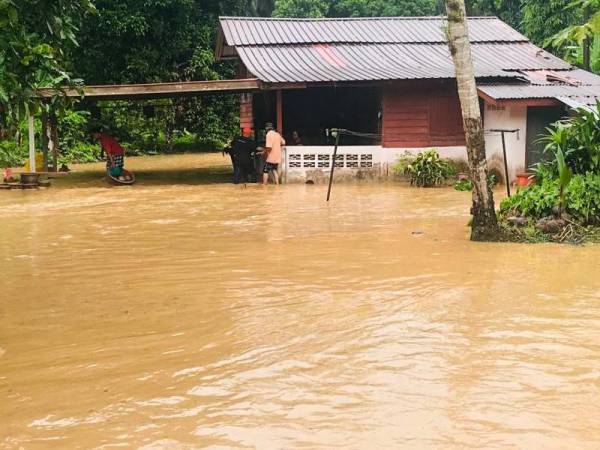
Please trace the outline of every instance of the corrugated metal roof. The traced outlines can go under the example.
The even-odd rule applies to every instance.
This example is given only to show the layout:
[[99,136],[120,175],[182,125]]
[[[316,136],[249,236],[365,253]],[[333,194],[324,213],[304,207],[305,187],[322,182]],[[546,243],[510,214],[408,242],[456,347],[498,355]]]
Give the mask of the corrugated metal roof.
[[[452,78],[456,75],[454,65],[446,44],[371,44],[367,45],[349,44],[319,45],[293,45],[245,46],[237,47],[238,55],[251,73],[265,82],[314,82],[413,79]],[[511,71],[545,69],[565,70],[570,68],[569,64],[545,52],[540,54],[538,48],[529,43],[516,44],[476,44],[472,46],[476,77],[514,77],[518,75]]]
[[509,84],[503,85],[478,85],[478,89],[487,95],[497,100],[532,99],[548,99],[560,97],[579,97],[600,98],[600,86],[574,86],[561,84],[555,85],[531,85],[525,84],[521,85]]
[[[529,84],[503,84],[477,85],[480,91],[496,100],[548,99],[557,99],[570,107],[595,106],[600,97],[600,76],[580,69],[572,69],[574,70],[556,72],[551,70],[541,70],[526,73]],[[553,81],[557,78],[566,82]]]
[[[219,41],[233,47],[251,74],[266,83],[305,83],[421,79],[449,79],[455,77],[455,68],[447,46],[444,30],[444,19],[439,17],[403,18],[292,19],[223,17],[221,21],[222,36]],[[522,35],[495,17],[469,17],[469,33],[472,44],[475,74],[477,78],[510,78],[536,85],[554,87],[557,83],[545,77],[553,74],[568,80],[568,76],[577,76],[582,84],[600,83],[600,78],[586,72],[576,70],[569,64],[532,44]],[[507,98],[545,98],[549,91],[527,90],[529,84],[513,84],[486,86],[492,97]],[[568,84],[563,95],[577,95],[568,91]],[[549,97],[560,96],[562,91]]]
[[[402,17],[380,18],[292,19],[269,18],[221,17],[220,22],[227,44],[231,46],[303,44],[333,43],[446,43],[444,19],[440,17]],[[525,42],[529,40],[496,17],[470,17],[468,21],[469,33],[471,42]]]

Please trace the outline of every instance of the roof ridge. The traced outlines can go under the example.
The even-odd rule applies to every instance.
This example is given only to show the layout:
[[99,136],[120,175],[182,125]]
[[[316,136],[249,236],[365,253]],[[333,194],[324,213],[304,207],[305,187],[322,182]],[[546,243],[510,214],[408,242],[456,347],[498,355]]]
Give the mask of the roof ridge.
[[[440,16],[394,16],[372,17],[327,17],[311,18],[289,17],[267,17],[233,16],[219,16],[219,20],[232,20],[255,21],[296,21],[313,22],[336,21],[365,21],[388,20],[410,21],[413,20],[435,20],[446,19],[446,16],[438,15]],[[467,16],[467,19],[472,20],[501,20],[496,16]]]
[[[428,46],[435,45],[448,46],[448,41],[412,41],[408,42],[386,41],[371,41],[367,42],[345,41],[302,41],[304,42],[284,43],[261,43],[241,44],[235,45],[236,48],[261,47],[274,47],[278,48],[287,47],[305,47],[317,45],[340,46],[354,46],[358,47],[363,46],[393,45],[400,46]],[[493,41],[487,40],[470,40],[471,45],[510,45],[531,44],[530,40],[517,40],[507,41],[497,40]]]

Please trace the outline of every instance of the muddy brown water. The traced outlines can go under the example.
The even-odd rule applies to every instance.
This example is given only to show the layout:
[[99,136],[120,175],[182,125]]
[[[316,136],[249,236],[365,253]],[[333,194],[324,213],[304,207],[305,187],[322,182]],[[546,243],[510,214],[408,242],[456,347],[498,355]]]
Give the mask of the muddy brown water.
[[463,448],[594,449],[600,446],[600,246],[478,244],[467,241],[469,194],[446,189],[422,190],[393,185],[335,185],[331,205],[324,202],[325,186],[288,185],[278,189],[227,185],[228,166],[220,155],[191,155],[128,160],[140,180],[134,187],[108,188],[95,172],[101,165],[82,167],[50,189],[37,192],[0,192],[0,448],[241,448],[284,449]]

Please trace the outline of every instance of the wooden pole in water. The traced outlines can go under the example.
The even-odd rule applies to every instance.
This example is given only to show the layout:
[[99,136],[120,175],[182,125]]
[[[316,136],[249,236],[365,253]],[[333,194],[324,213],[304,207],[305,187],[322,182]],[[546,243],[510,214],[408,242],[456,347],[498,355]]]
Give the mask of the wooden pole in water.
[[508,198],[509,197],[511,196],[510,186],[510,183],[508,169],[507,157],[505,139],[505,131],[502,131],[501,134],[502,138],[503,156],[504,162],[505,176],[505,180]]
[[34,120],[33,115],[29,114],[28,117],[29,144],[29,160],[30,172],[34,173],[36,172],[35,145],[35,139]]
[[329,202],[332,187],[334,172],[335,165],[337,153],[340,137],[340,130],[336,129],[332,129],[332,133],[335,133],[335,144],[331,165],[330,176],[327,195],[327,202]]

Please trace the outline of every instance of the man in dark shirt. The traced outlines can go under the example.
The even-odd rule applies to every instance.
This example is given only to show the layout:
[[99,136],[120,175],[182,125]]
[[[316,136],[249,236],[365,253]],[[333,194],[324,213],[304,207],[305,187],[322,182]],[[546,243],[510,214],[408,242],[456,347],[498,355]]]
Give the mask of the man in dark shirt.
[[254,159],[257,149],[257,144],[252,138],[252,130],[248,128],[244,128],[242,131],[242,135],[235,138],[232,142],[229,148],[229,152],[231,156],[234,172],[234,183],[247,182],[254,178],[255,174]]

